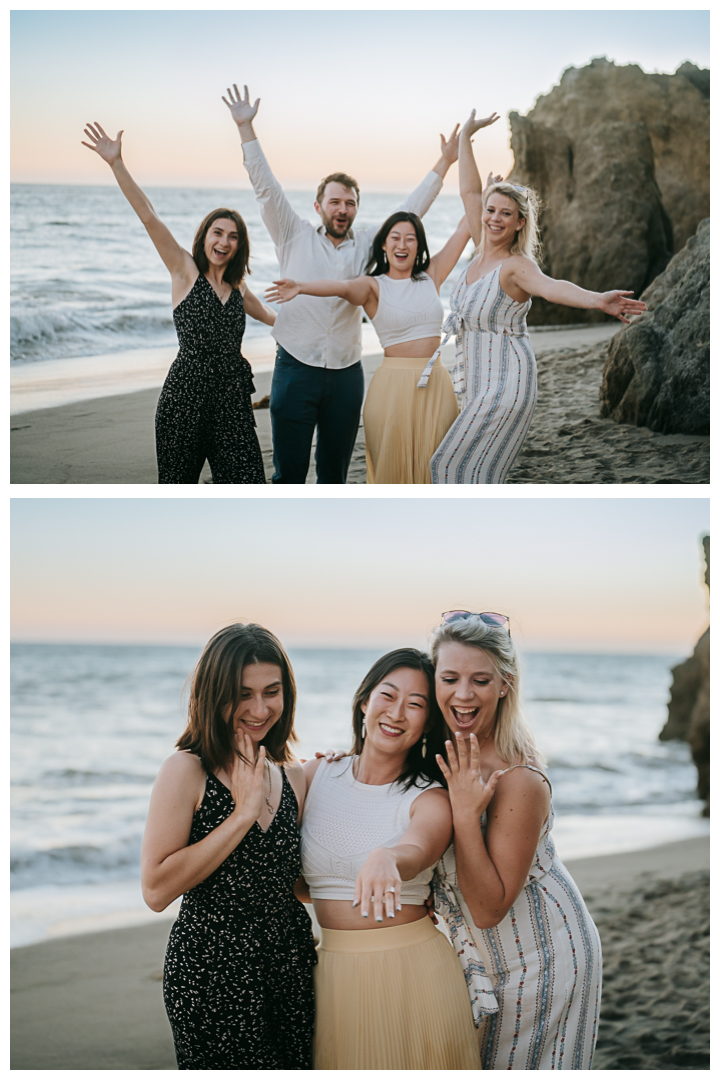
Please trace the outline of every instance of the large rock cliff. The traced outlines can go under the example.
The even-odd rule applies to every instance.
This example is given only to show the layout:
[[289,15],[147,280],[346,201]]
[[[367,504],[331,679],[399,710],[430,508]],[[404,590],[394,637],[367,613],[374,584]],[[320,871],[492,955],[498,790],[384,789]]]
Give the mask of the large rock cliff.
[[[698,771],[698,795],[706,802],[705,813],[709,816],[710,782],[710,632],[708,628],[699,640],[691,657],[674,668],[668,708],[668,719],[659,736],[660,740],[682,739],[688,742]],[[710,585],[710,537],[705,535],[703,542],[706,566],[705,582],[709,592]]]
[[707,218],[699,226],[696,234],[641,296],[649,309],[611,339],[604,368],[600,396],[600,414],[622,423],[630,423],[666,434],[707,435],[710,429],[710,226]]
[[[545,204],[540,220],[546,255],[545,269],[552,277],[565,278],[592,290],[631,289],[638,296],[664,268],[674,251],[679,251],[709,211],[709,73],[684,63],[674,75],[645,74],[637,65],[617,66],[601,57],[584,68],[565,70],[559,85],[540,98],[526,117],[510,113],[515,164],[510,179],[536,188]],[[531,313],[532,324],[563,323],[602,319],[602,314],[552,305],[537,298]]]

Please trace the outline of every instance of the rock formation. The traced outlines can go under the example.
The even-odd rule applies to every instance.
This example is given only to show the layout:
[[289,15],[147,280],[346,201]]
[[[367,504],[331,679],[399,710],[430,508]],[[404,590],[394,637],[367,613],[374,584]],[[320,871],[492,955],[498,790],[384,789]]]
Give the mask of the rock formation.
[[[710,632],[708,628],[699,640],[691,657],[674,668],[668,708],[668,719],[659,736],[660,740],[682,739],[688,742],[698,771],[698,794],[706,803],[705,814],[709,816],[710,777]],[[706,535],[703,539],[706,566],[705,582],[709,592],[710,585],[710,538]]]
[[641,296],[649,310],[617,334],[610,342],[600,392],[601,416],[649,428],[664,434],[709,435],[710,413],[709,367],[710,363],[710,279],[709,218],[699,225],[696,234]]
[[[617,66],[601,57],[584,68],[565,70],[559,85],[540,98],[526,117],[510,113],[515,164],[510,179],[536,188],[545,205],[540,221],[546,253],[545,270],[554,277],[566,278],[590,289],[628,288],[640,294],[695,231],[699,222],[709,214],[709,73],[687,63],[673,75],[646,75],[638,65]],[[587,321],[605,316],[535,301],[530,317],[533,324]]]

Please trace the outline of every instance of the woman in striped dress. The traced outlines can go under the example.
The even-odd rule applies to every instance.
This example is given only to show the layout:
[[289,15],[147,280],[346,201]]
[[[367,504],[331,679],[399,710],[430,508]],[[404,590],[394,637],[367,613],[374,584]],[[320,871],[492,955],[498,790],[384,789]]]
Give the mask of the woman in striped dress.
[[590,1069],[596,1039],[601,987],[601,948],[598,933],[574,881],[556,855],[551,833],[553,822],[550,784],[543,771],[543,762],[521,715],[517,658],[505,615],[445,612],[442,623],[431,633],[431,652],[436,669],[436,695],[451,738],[446,742],[447,762],[437,759],[447,782],[453,813],[454,840],[435,870],[435,910],[444,917],[466,977],[476,1024],[480,1029],[480,1045],[483,1069]]
[[565,281],[557,281],[543,274],[536,261],[539,249],[536,196],[530,189],[505,182],[490,184],[484,196],[470,138],[485,122],[476,121],[474,109],[461,133],[459,155],[460,189],[473,240],[477,246],[477,255],[459,280],[451,299],[451,314],[443,330],[457,335],[457,349],[453,380],[462,410],[432,458],[431,469],[433,484],[503,484],[529,431],[537,397],[536,366],[526,324],[532,294],[571,307],[598,309],[628,323],[626,316],[646,310],[643,302],[632,300],[630,291],[592,292]]

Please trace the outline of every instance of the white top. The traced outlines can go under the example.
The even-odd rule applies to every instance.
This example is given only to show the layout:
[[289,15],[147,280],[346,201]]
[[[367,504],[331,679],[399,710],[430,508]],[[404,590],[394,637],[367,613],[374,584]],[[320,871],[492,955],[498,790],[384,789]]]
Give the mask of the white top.
[[377,313],[372,321],[383,348],[440,335],[444,312],[435,284],[429,276],[424,273],[417,282],[410,279],[393,279],[384,274],[378,276],[379,293]]
[[[353,900],[357,875],[371,851],[376,848],[392,846],[398,842],[409,826],[412,802],[425,791],[442,786],[435,782],[403,791],[402,784],[368,785],[358,782],[353,775],[354,756],[336,762],[320,761],[305,802],[301,829],[303,873],[313,899]],[[434,865],[424,870],[413,880],[402,883],[402,904],[423,905],[429,894]]]
[[[371,229],[352,230],[336,248],[327,235],[323,225],[316,227],[293,210],[273,174],[257,139],[243,144],[244,162],[261,209],[261,215],[275,246],[281,276],[303,281],[316,280],[348,280],[364,273],[378,226]],[[306,365],[339,369],[355,364],[361,358],[361,309],[339,298],[320,298],[301,295],[280,306],[272,333],[275,340],[295,358]],[[442,187],[442,177],[431,171],[398,209],[411,211],[423,217]]]

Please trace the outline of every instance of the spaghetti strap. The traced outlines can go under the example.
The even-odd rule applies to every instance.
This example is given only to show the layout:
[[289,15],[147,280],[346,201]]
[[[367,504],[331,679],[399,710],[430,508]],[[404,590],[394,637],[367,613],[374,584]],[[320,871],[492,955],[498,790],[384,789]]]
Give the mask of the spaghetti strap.
[[504,771],[506,772],[516,768],[526,768],[539,773],[548,784],[552,796],[552,786],[550,780],[543,771],[536,767],[523,763],[517,764],[509,767]]

